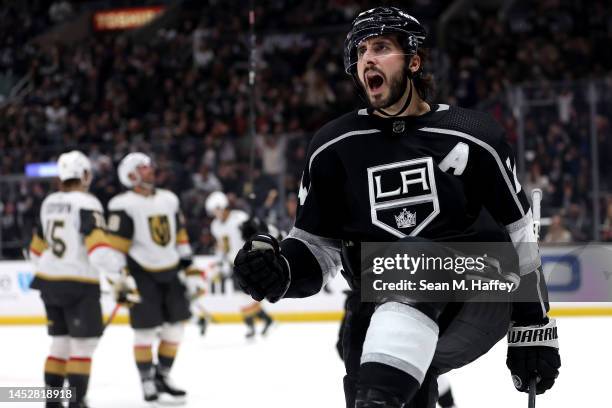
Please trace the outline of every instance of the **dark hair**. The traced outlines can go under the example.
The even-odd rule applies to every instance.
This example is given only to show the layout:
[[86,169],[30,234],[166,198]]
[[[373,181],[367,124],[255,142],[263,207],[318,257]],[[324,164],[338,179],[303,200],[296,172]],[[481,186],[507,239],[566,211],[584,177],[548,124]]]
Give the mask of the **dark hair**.
[[67,191],[81,186],[81,179],[71,178],[72,179],[68,179],[61,182],[60,189],[63,191]]
[[434,76],[426,71],[426,67],[428,60],[429,54],[428,50],[420,47],[417,51],[417,55],[421,58],[421,64],[419,69],[413,78],[413,83],[416,90],[421,98],[426,101],[430,102],[430,98],[434,97],[435,89]]

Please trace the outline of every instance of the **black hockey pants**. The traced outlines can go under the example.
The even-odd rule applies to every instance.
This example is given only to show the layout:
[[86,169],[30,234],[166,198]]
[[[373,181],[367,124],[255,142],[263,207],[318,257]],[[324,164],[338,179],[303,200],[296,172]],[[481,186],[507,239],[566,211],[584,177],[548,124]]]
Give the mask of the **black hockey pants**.
[[[463,366],[483,355],[505,336],[509,327],[512,304],[508,303],[448,303],[439,319],[440,334],[433,360],[422,385],[413,400],[405,408],[435,408],[438,397],[437,384],[438,375]],[[363,342],[375,307],[375,303],[361,303],[360,293],[357,289],[350,294],[346,303],[346,315],[343,322],[342,337],[342,351],[346,369],[344,380],[344,389],[347,408],[354,408],[356,388],[358,379]]]

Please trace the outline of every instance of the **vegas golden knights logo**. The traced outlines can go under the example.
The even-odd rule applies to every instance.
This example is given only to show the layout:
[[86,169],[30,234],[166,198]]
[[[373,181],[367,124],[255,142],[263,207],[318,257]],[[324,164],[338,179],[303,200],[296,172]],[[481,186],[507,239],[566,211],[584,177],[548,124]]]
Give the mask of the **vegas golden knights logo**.
[[223,254],[228,254],[230,250],[229,236],[224,236],[223,235],[221,244],[222,248]]
[[149,226],[152,239],[154,242],[161,246],[166,246],[170,241],[171,237],[170,224],[167,215],[157,215],[148,217]]

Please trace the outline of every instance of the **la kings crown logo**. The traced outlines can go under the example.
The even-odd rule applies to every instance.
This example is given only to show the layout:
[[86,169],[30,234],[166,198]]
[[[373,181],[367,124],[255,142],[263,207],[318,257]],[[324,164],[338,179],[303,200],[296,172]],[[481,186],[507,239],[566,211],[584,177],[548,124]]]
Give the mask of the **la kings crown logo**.
[[406,208],[403,208],[403,211],[398,215],[400,216],[395,216],[395,220],[398,228],[401,228],[399,229],[414,227],[416,224],[416,213],[413,213],[409,211],[408,212]]
[[382,165],[368,168],[367,172],[368,176],[369,194],[372,224],[398,237],[415,236],[433,220],[440,213],[434,174],[433,160],[430,156],[424,158],[416,159]]

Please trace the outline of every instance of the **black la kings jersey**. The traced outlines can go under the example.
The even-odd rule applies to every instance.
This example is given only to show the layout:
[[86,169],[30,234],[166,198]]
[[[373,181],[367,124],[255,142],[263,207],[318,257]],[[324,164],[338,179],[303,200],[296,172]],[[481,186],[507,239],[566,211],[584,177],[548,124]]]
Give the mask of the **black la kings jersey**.
[[[535,242],[531,213],[526,195],[517,179],[514,156],[502,129],[488,114],[440,104],[431,106],[431,111],[421,116],[382,118],[365,109],[349,113],[329,123],[319,130],[312,140],[300,187],[298,212],[294,229],[288,236],[305,245],[316,258],[324,277],[334,273],[340,258],[336,250],[339,242],[394,241],[407,236],[417,236],[436,241],[468,241],[475,232],[472,227],[483,207],[507,230],[519,254],[521,275],[531,273],[540,266],[540,259],[534,245],[520,245]],[[283,242],[283,251],[293,269],[291,255],[297,251],[288,243]],[[293,296],[291,288],[287,295]]]
[[516,178],[513,154],[504,137],[502,129],[488,114],[442,105],[433,105],[431,111],[419,117],[385,118],[370,114],[366,109],[349,113],[323,127],[313,139],[299,192],[299,206],[296,227],[320,236],[355,241],[388,241],[416,235],[435,240],[449,240],[462,238],[474,222],[483,205],[504,226],[520,220],[528,212],[529,204]]

